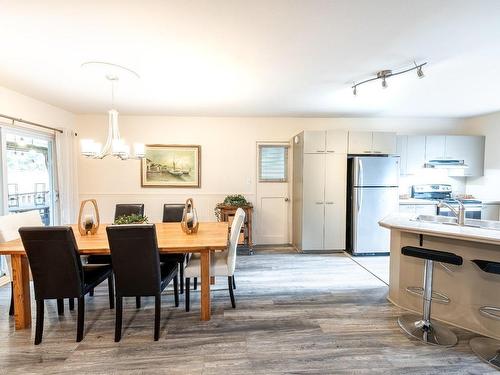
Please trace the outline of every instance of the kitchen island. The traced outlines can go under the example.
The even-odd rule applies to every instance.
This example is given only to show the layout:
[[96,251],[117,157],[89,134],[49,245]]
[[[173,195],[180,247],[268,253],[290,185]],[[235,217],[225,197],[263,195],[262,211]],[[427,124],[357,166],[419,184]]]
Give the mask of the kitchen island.
[[391,230],[389,299],[393,304],[416,313],[422,314],[422,299],[419,288],[423,287],[423,274],[424,260],[401,255],[401,247],[412,246],[455,253],[463,258],[463,264],[459,266],[435,263],[434,268],[432,319],[445,322],[493,338],[500,339],[500,321],[479,313],[479,308],[485,306],[500,307],[500,275],[483,272],[472,260],[477,259],[500,262],[500,231],[468,226],[449,225],[444,223],[421,221],[417,220],[415,215],[393,214],[380,221],[379,225]]

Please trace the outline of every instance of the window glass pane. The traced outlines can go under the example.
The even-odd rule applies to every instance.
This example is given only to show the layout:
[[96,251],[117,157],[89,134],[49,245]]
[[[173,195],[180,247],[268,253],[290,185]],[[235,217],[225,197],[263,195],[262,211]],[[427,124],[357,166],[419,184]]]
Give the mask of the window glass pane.
[[287,182],[287,160],[288,146],[266,145],[259,145],[259,180],[262,182],[270,181],[279,182]]

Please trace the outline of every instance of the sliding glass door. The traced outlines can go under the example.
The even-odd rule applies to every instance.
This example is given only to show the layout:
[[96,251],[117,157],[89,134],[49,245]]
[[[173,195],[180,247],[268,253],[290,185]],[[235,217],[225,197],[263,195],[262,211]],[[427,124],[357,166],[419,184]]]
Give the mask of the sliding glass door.
[[2,150],[3,214],[31,211],[38,211],[45,225],[53,225],[57,220],[54,165],[54,139],[52,135],[11,128],[2,127]]

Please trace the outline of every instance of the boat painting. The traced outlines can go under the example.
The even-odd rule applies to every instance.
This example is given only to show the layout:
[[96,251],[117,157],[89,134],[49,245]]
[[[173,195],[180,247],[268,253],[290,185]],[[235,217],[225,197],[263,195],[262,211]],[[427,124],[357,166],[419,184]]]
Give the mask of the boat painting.
[[141,182],[143,187],[200,187],[201,183],[201,147],[197,145],[147,145],[145,149],[145,156],[141,162],[142,171],[141,172]]

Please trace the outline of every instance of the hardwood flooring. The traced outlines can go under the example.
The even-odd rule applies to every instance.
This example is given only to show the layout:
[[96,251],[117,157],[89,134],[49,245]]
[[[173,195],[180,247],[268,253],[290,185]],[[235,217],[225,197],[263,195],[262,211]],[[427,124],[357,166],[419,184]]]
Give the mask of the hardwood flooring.
[[153,342],[154,298],[143,298],[143,307],[136,311],[134,297],[124,301],[123,339],[119,344],[114,342],[114,310],[109,310],[106,284],[96,290],[95,296],[86,298],[86,314],[85,339],[76,344],[76,311],[69,312],[67,303],[64,317],[57,317],[56,301],[47,303],[43,343],[39,346],[33,346],[34,330],[15,331],[13,319],[8,317],[9,286],[0,288],[0,374],[192,374],[472,374],[497,374],[495,370],[475,357],[468,346],[468,340],[475,335],[453,328],[461,340],[455,348],[446,349],[423,345],[406,337],[397,326],[399,310],[386,301],[387,285],[345,255],[326,255],[298,254],[289,249],[281,248],[273,251],[257,249],[254,256],[238,256],[235,293],[237,308],[231,309],[226,278],[218,278],[212,292],[213,319],[207,323],[199,321],[199,290],[191,293],[191,312],[183,311],[183,294],[180,308],[174,308],[172,290],[163,295],[161,335],[159,342]]

